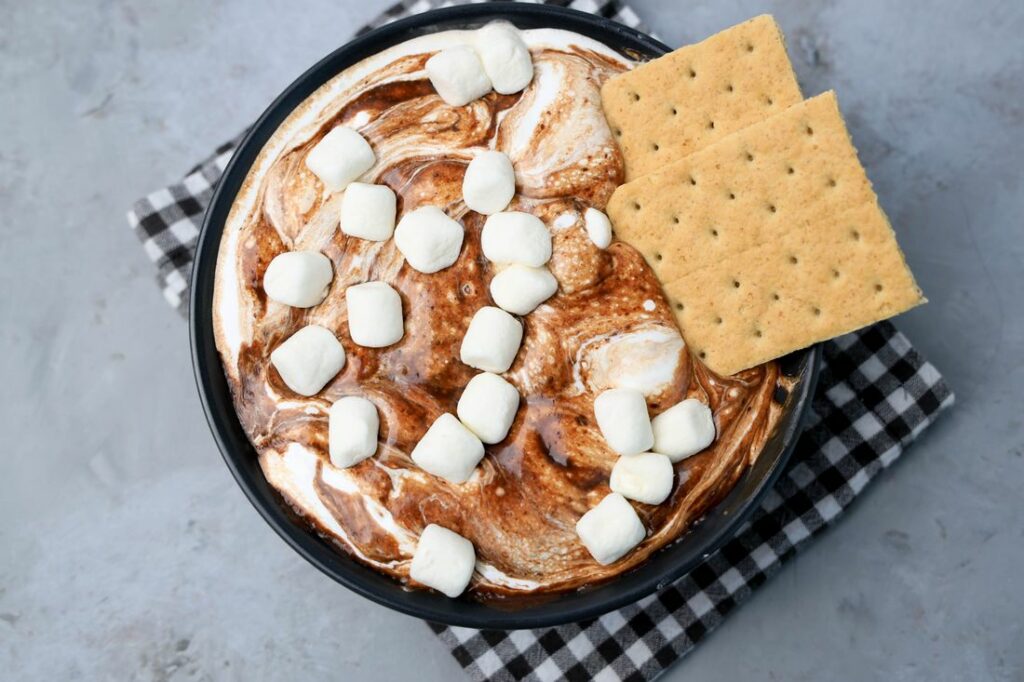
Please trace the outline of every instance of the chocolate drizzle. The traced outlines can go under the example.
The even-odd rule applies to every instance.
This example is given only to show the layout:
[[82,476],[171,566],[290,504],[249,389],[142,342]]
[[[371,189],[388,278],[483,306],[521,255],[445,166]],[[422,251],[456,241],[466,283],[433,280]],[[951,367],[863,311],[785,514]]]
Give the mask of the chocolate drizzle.
[[[228,370],[237,410],[270,480],[309,522],[359,559],[404,581],[413,540],[427,523],[440,523],[473,541],[482,570],[470,589],[477,598],[504,598],[569,590],[603,581],[644,561],[654,550],[675,539],[727,492],[759,453],[781,414],[772,393],[791,384],[772,363],[726,378],[715,376],[688,355],[658,281],[637,251],[619,241],[600,251],[586,237],[582,215],[587,205],[602,207],[623,177],[622,160],[600,111],[599,84],[625,64],[576,46],[533,50],[537,77],[525,92],[514,96],[489,95],[460,109],[444,105],[421,74],[428,53],[400,57],[340,95],[275,159],[258,183],[258,207],[240,228],[235,272],[244,298],[241,346]],[[492,446],[471,481],[459,486],[424,473],[407,456],[437,415],[454,411],[460,393],[475,372],[457,359],[461,339],[475,310],[491,303],[487,287],[495,270],[480,254],[479,235],[484,219],[461,203],[461,178],[475,150],[490,147],[508,152],[517,170],[517,194],[510,209],[533,212],[553,230],[551,270],[561,284],[557,295],[524,319],[525,336],[515,363],[507,375],[524,398],[507,440]],[[608,449],[593,419],[593,398],[600,390],[620,382],[646,382],[652,415],[691,395],[710,402],[720,434],[711,449],[676,466],[679,481],[670,499],[660,506],[635,505],[649,531],[647,540],[618,563],[605,567],[594,562],[575,536],[574,522],[608,492],[608,476],[617,456]],[[372,180],[395,189],[402,212],[427,204],[440,206],[465,226],[464,248],[455,266],[427,276],[405,266],[392,241],[377,243],[349,238],[337,229],[340,194],[327,195],[302,160],[320,137],[338,123],[358,127],[378,154]],[[317,397],[305,399],[290,392],[269,364],[269,352],[298,329],[313,322],[334,330],[349,355],[345,368]],[[295,247],[321,249],[333,262],[336,274],[325,302],[307,311],[267,303],[260,283],[272,256]],[[389,281],[402,295],[406,329],[402,342],[384,349],[359,348],[349,339],[344,295],[348,285],[375,279]],[[364,395],[379,406],[382,443],[376,456],[342,472],[331,468],[327,452],[327,408],[344,395]],[[297,444],[316,456],[315,467],[289,466]]]

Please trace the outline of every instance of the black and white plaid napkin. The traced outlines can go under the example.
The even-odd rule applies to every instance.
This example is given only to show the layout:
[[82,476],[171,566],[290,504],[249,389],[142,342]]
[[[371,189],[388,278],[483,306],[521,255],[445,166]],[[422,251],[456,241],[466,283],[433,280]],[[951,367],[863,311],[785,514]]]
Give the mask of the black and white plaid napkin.
[[[843,509],[954,401],[954,396],[937,370],[917,353],[906,338],[887,321],[824,344],[824,365],[812,404],[813,415],[785,471],[756,512],[735,537],[685,577],[655,595],[594,620],[549,629],[503,632],[430,625],[460,664],[477,680],[650,680],[689,651],[811,539],[839,517]],[[183,180],[139,200],[127,215],[148,256],[158,266],[158,277],[165,299],[183,314],[187,312],[189,281],[194,250],[205,207],[240,138],[234,139],[188,173]],[[641,23],[631,8],[614,0],[549,0],[549,4],[565,5],[609,17],[635,28]],[[454,3],[435,0],[411,0],[393,5],[360,32],[411,14]]]

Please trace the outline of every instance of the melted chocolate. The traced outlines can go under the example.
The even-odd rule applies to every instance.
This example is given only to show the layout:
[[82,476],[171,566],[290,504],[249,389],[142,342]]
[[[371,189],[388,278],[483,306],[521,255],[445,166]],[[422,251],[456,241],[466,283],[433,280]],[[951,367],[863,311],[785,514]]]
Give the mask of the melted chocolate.
[[[277,157],[259,184],[258,207],[241,228],[236,269],[250,320],[230,376],[237,412],[272,482],[280,482],[282,454],[297,442],[317,455],[312,491],[334,528],[293,487],[278,485],[287,499],[326,535],[363,562],[407,581],[410,543],[428,523],[438,523],[472,540],[484,571],[475,575],[470,592],[480,598],[541,595],[597,583],[643,562],[652,552],[677,538],[730,488],[761,450],[782,412],[772,393],[789,385],[773,362],[728,378],[713,375],[687,352],[658,281],[636,250],[618,241],[602,252],[588,240],[581,215],[587,206],[602,207],[623,177],[623,163],[600,111],[599,84],[625,65],[595,52],[575,48],[534,50],[535,82],[520,96],[489,95],[461,109],[445,106],[422,75],[426,54],[401,57],[340,96],[314,128]],[[549,267],[560,283],[559,293],[524,319],[524,341],[508,377],[524,397],[508,438],[490,447],[470,482],[455,485],[417,469],[407,455],[438,414],[455,411],[460,393],[476,371],[458,361],[458,346],[474,312],[491,302],[487,287],[496,270],[481,255],[479,237],[484,217],[468,210],[461,200],[461,180],[474,151],[491,146],[509,153],[517,172],[517,194],[510,209],[535,213],[553,230],[553,255]],[[707,400],[714,413],[719,436],[708,450],[677,465],[678,481],[669,500],[658,506],[634,504],[650,534],[645,541],[613,566],[595,563],[574,533],[576,520],[608,493],[609,473],[618,456],[607,447],[593,419],[593,399],[601,390],[622,381],[646,381],[652,416],[688,396]],[[377,243],[350,238],[337,229],[340,194],[328,195],[302,162],[309,149],[337,123],[357,126],[379,156],[372,180],[396,191],[401,213],[425,204],[440,206],[466,227],[460,260],[442,272],[426,276],[407,267],[392,241]],[[349,357],[345,368],[317,397],[304,398],[289,391],[269,362],[270,351],[305,324],[318,323],[336,332]],[[335,277],[325,302],[307,311],[267,303],[260,282],[272,256],[293,248],[319,248],[334,262]],[[375,279],[387,281],[402,295],[406,336],[395,346],[371,350],[350,342],[343,294],[349,285]],[[382,418],[378,455],[340,473],[331,468],[327,452],[327,408],[344,395],[364,395],[377,404]]]

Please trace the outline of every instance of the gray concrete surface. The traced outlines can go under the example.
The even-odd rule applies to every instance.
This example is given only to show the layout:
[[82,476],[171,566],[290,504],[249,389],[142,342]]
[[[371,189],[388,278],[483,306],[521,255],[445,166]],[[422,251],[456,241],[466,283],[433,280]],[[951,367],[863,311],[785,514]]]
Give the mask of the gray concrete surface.
[[[0,677],[7,679],[368,679],[458,680],[459,669],[422,623],[371,605],[330,582],[296,556],[264,525],[233,484],[205,427],[191,378],[185,324],[162,302],[147,261],[122,217],[133,198],[169,181],[256,116],[291,79],[385,5],[385,0],[289,2],[1,2],[0,9],[0,373],[5,388],[0,420],[5,445],[0,483]],[[1024,440],[1021,407],[1024,357],[1022,217],[1024,213],[1024,5],[1018,2],[796,2],[636,0],[637,9],[669,43],[680,44],[767,9],[775,13],[786,31],[807,94],[836,87],[866,164],[931,304],[898,323],[951,380],[959,404],[824,537],[779,575],[665,679],[895,680],[1024,679],[1024,593],[1019,579],[1024,556]]]

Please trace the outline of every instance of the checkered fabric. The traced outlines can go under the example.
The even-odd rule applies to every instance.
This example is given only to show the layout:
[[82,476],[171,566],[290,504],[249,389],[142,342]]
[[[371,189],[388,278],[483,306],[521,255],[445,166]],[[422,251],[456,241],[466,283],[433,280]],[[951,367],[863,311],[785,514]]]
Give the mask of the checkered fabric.
[[[686,576],[655,595],[594,620],[550,629],[499,632],[430,625],[473,680],[650,680],[689,651],[811,539],[839,517],[842,510],[926,428],[955,398],[941,376],[889,322],[884,322],[824,344],[824,365],[812,406],[812,415],[786,470],[755,513],[734,538]],[[214,155],[190,171],[181,182],[155,192],[137,202],[127,217],[159,271],[158,278],[166,300],[183,314],[187,312],[188,284],[195,245],[204,210],[240,136],[218,149]],[[635,27],[641,24],[630,8],[614,1],[580,0],[553,3],[598,13]],[[420,11],[455,3],[422,0],[396,3],[360,32]]]
[[136,202],[127,215],[129,223],[142,242],[145,253],[157,267],[157,280],[166,301],[184,316],[188,313],[189,289],[193,260],[205,211],[212,198],[214,190],[234,151],[244,137],[243,133],[234,139],[218,147],[214,154],[189,171],[181,181],[151,193]]

